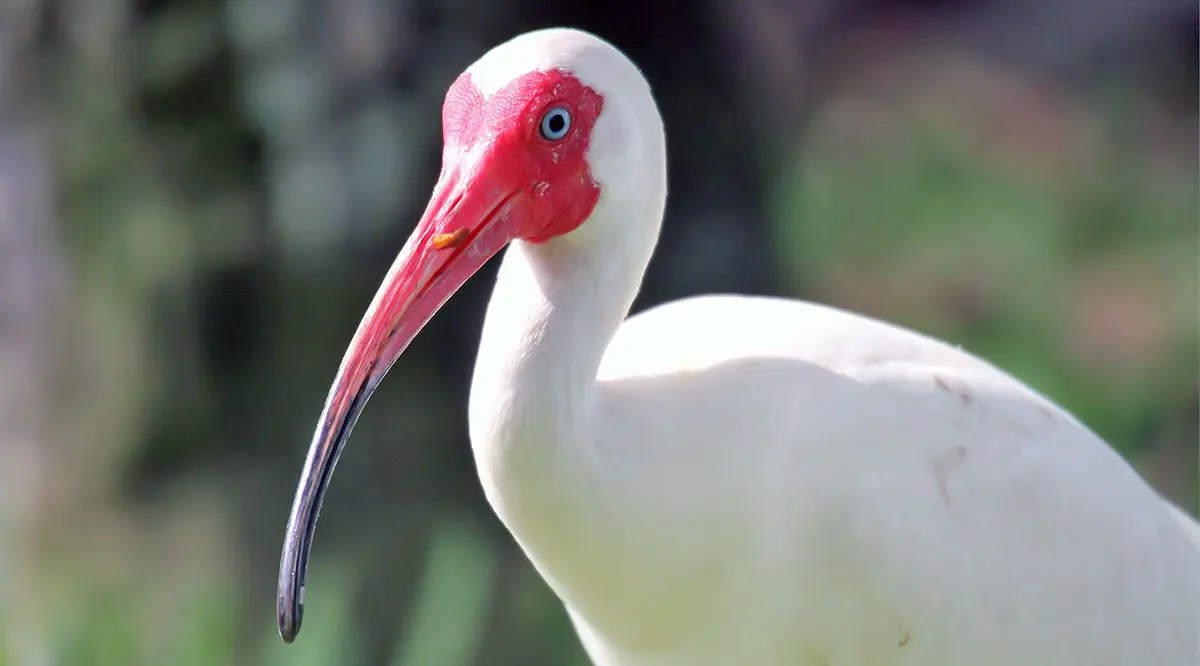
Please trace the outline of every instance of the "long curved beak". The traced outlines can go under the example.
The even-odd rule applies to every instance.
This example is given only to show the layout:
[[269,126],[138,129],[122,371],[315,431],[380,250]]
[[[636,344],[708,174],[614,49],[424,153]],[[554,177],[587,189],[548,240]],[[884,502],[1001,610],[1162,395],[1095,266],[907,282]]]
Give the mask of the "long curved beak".
[[484,169],[481,162],[469,162],[462,168],[444,170],[426,211],[388,273],[349,345],[328,396],[308,451],[288,521],[280,565],[277,602],[279,632],[284,641],[291,644],[301,629],[307,565],[320,507],[340,453],[369,397],[394,363],[429,320],[472,275],[510,241],[518,190],[504,182],[504,174]]

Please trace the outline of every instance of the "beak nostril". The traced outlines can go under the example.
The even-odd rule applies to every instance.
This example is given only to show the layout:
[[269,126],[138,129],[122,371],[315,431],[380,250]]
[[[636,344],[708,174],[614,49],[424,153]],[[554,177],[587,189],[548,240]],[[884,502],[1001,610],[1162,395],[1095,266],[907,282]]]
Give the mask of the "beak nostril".
[[[441,250],[457,248],[465,244],[469,238],[469,231],[465,228],[460,228],[453,231],[435,234],[429,242],[434,250]],[[465,192],[459,191],[449,203],[443,214],[446,218],[453,218],[463,200]]]
[[434,250],[441,250],[460,247],[466,243],[469,237],[468,229],[460,228],[452,232],[435,234],[430,241]]

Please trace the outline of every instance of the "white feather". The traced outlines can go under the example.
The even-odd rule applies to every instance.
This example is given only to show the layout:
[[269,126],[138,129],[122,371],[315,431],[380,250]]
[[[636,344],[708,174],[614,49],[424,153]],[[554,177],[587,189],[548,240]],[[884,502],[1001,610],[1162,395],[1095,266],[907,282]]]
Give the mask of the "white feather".
[[588,159],[603,194],[595,212],[577,232],[538,246],[517,242],[507,253],[487,315],[469,406],[471,438],[487,499],[563,602],[597,666],[1191,666],[1200,663],[1200,526],[1161,499],[1118,454],[1064,410],[992,365],[930,337],[832,308],[781,299],[713,295],[670,303],[624,321],[657,239],[666,192],[666,157],[661,121],[643,76],[618,50],[585,33],[564,30],[531,32],[495,49],[470,68],[493,89],[529,69],[565,68],[606,97]]

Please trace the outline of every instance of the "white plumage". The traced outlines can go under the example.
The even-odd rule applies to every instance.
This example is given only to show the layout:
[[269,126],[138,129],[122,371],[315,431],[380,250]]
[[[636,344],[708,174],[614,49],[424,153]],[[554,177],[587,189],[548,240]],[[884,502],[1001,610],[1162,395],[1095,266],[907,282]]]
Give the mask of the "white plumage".
[[[526,33],[492,50],[468,70],[485,99],[529,71],[566,71],[603,96],[604,105],[591,132],[587,161],[601,195],[580,228],[538,244],[513,239],[500,272],[485,323],[470,399],[470,436],[488,501],[567,609],[596,666],[1194,666],[1200,663],[1200,526],[1161,497],[1116,453],[1070,414],[1004,372],[961,350],[917,333],[829,307],[773,298],[710,296],[674,301],[625,320],[657,238],[666,192],[666,157],[661,121],[645,79],[619,51],[594,37],[571,29]],[[325,473],[369,392],[423,322],[395,325],[404,340],[371,338],[369,322],[390,305],[384,285],[342,366],[297,496],[281,580],[281,628],[301,589],[309,539]],[[392,271],[420,256],[416,233]],[[379,362],[354,375],[362,351]]]

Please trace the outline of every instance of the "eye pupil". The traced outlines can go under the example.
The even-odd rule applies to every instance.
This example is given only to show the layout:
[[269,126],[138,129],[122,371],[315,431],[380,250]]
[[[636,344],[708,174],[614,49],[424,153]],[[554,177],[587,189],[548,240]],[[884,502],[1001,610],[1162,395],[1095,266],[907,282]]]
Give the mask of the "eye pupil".
[[560,107],[556,107],[547,112],[543,117],[541,121],[539,131],[543,138],[552,141],[557,141],[563,138],[567,133],[570,128],[571,122],[571,118],[567,109]]

